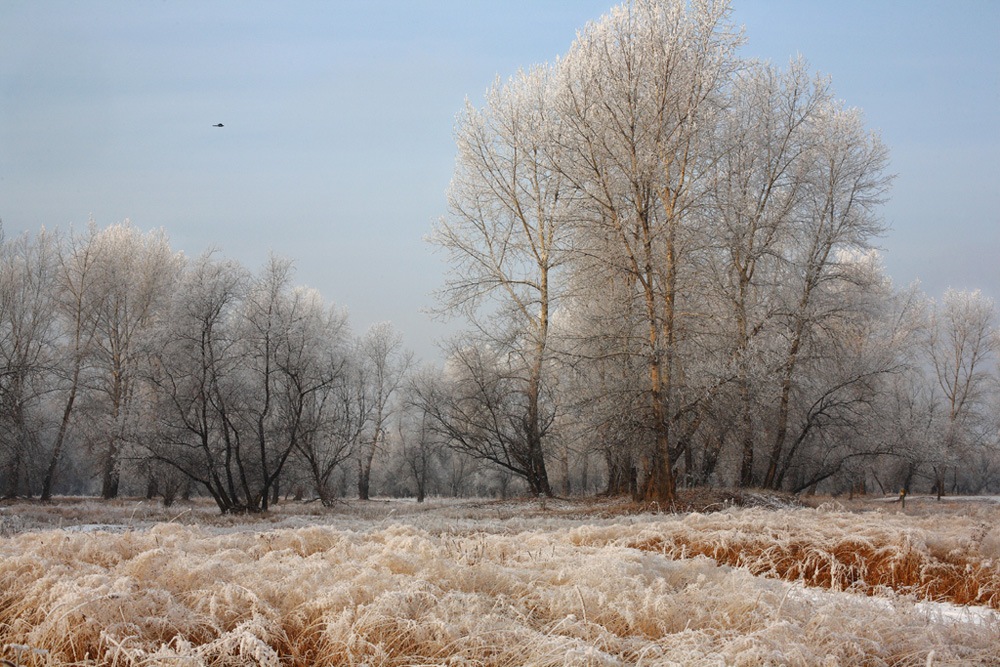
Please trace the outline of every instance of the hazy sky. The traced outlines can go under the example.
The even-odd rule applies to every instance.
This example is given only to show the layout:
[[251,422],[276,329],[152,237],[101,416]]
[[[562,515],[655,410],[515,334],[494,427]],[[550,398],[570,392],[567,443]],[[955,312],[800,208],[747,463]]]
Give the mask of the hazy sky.
[[[393,321],[420,356],[430,358],[447,329],[420,313],[443,280],[443,261],[421,240],[444,210],[454,156],[453,123],[466,95],[476,101],[495,78],[565,53],[578,29],[610,9],[611,0],[415,0],[280,2],[143,0],[107,2],[0,0],[0,218],[8,235],[48,228],[84,227],[91,216],[101,227],[128,218],[140,229],[164,227],[175,249],[194,257],[212,245],[255,270],[272,250],[297,262],[297,282],[320,289],[328,301],[348,307],[356,332],[381,319]],[[734,0],[734,19],[747,28],[745,54],[783,63],[801,53],[815,70],[830,75],[838,97],[865,110],[869,126],[882,132],[898,177],[884,215],[893,230],[880,241],[890,274],[899,286],[919,278],[932,297],[949,287],[976,288],[1000,299],[1000,3],[989,0],[815,0]]]

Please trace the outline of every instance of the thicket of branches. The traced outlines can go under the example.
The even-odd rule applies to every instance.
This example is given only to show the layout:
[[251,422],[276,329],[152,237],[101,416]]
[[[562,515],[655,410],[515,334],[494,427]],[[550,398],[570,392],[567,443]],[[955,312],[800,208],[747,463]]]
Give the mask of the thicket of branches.
[[837,100],[828,82],[796,60],[784,68],[737,57],[742,38],[724,1],[633,0],[584,28],[563,58],[494,83],[481,106],[468,103],[456,123],[457,161],[446,214],[429,238],[451,261],[440,310],[466,319],[469,330],[452,342],[443,368],[415,368],[399,333],[386,323],[355,336],[344,314],[314,291],[294,286],[291,263],[275,258],[255,273],[210,253],[192,260],[173,252],[163,232],[142,233],[128,224],[2,240],[0,260],[0,494],[49,497],[56,492],[163,495],[209,493],[223,511],[260,511],[285,494],[330,503],[356,485],[357,494],[502,494],[521,489],[537,494],[605,491],[670,503],[678,485],[754,486],[773,489],[986,491],[1000,487],[996,305],[981,293],[950,290],[934,302],[915,286],[893,286],[874,246],[884,227],[878,213],[890,186],[887,148],[865,126],[861,112]]

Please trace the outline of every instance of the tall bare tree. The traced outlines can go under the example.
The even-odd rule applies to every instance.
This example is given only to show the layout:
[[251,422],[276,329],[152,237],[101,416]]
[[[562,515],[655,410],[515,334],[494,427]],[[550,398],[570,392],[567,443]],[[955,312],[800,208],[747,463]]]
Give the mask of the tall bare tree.
[[243,461],[239,435],[233,426],[239,406],[240,394],[235,380],[240,362],[234,316],[242,302],[249,278],[241,267],[232,262],[218,261],[208,253],[190,263],[185,270],[171,304],[171,310],[150,342],[147,380],[154,386],[153,424],[146,445],[155,460],[166,463],[204,487],[224,512],[241,508],[252,494]]
[[440,222],[430,240],[448,253],[452,269],[441,300],[446,311],[465,315],[481,341],[516,358],[521,379],[512,389],[526,397],[515,404],[523,407],[523,445],[536,493],[550,494],[541,424],[552,407],[543,405],[547,371],[550,319],[559,299],[555,275],[564,261],[563,246],[572,191],[563,175],[553,166],[553,151],[559,144],[560,127],[550,98],[553,91],[552,68],[536,67],[505,82],[497,81],[488,92],[482,110],[467,104],[457,129],[458,156],[449,199],[450,215]]
[[59,242],[54,292],[56,310],[62,323],[62,368],[64,378],[60,421],[49,456],[41,491],[42,501],[51,499],[58,469],[69,437],[74,413],[88,366],[92,365],[97,331],[97,317],[106,292],[97,285],[100,268],[96,238],[96,225],[92,220],[86,233],[78,234],[72,231]]
[[127,221],[103,229],[91,228],[93,249],[97,260],[91,300],[95,307],[94,365],[96,373],[94,446],[97,452],[102,498],[113,498],[118,496],[123,452],[133,440],[140,405],[137,394],[142,358],[142,338],[152,327],[165,307],[177,276],[179,257],[172,252],[165,234],[159,229],[144,234]]
[[707,192],[705,176],[711,164],[709,131],[723,105],[722,96],[737,64],[733,54],[741,38],[728,23],[728,3],[639,0],[619,6],[580,33],[563,63],[559,103],[568,143],[560,169],[586,198],[589,215],[581,221],[574,245],[586,256],[596,257],[602,270],[592,281],[604,285],[607,274],[623,274],[641,306],[647,374],[646,383],[648,420],[652,427],[654,444],[643,452],[640,462],[643,479],[637,493],[647,499],[671,503],[675,497],[674,460],[680,434],[671,429],[686,410],[680,393],[683,386],[680,349],[684,338],[685,314],[681,307],[686,282],[698,266],[693,254],[704,241],[695,215]]
[[878,211],[885,198],[892,177],[886,174],[888,151],[878,136],[866,130],[860,110],[844,108],[841,103],[828,102],[809,118],[809,161],[803,205],[791,236],[793,240],[785,269],[779,276],[784,303],[779,313],[784,327],[780,367],[777,372],[779,385],[778,406],[763,485],[769,487],[775,484],[779,463],[786,447],[793,396],[800,364],[812,334],[823,327],[826,319],[836,316],[845,306],[840,293],[824,288],[853,277],[842,270],[853,265],[837,261],[838,252],[864,249],[884,229]]
[[728,342],[738,398],[740,466],[740,481],[744,486],[753,483],[754,454],[759,434],[756,424],[763,405],[759,378],[768,374],[757,343],[772,332],[768,328],[778,310],[775,278],[789,248],[790,239],[805,196],[809,149],[809,120],[830,97],[825,82],[811,80],[803,62],[795,61],[785,73],[768,64],[752,63],[736,77],[725,113],[718,117],[715,153],[719,156],[710,169],[708,220],[720,264],[715,270],[731,328],[721,339]]

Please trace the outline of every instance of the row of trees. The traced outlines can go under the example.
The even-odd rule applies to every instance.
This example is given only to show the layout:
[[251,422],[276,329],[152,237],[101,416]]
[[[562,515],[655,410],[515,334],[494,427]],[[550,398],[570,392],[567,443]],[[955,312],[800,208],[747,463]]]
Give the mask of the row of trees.
[[388,446],[387,433],[396,421],[399,391],[412,360],[391,324],[378,324],[361,336],[351,334],[345,312],[328,306],[317,292],[292,285],[292,264],[274,257],[255,275],[236,263],[207,254],[192,261],[172,251],[162,232],[144,233],[126,223],[62,236],[46,232],[0,243],[0,469],[4,495],[37,495],[46,500],[57,490],[96,491],[106,498],[117,497],[122,487],[172,496],[190,486],[211,495],[223,511],[266,509],[284,483],[329,503],[344,492],[344,467],[352,467],[359,497],[368,498],[373,460]]
[[979,293],[949,292],[935,305],[915,288],[894,289],[871,245],[884,228],[877,213],[890,185],[887,150],[877,136],[865,129],[861,112],[836,100],[827,80],[810,75],[802,60],[783,68],[736,57],[743,35],[730,24],[727,1],[633,0],[583,29],[564,58],[495,83],[480,108],[468,102],[457,125],[458,156],[448,212],[430,239],[448,254],[452,270],[442,296],[443,310],[465,316],[473,327],[453,353],[439,393],[425,392],[424,406],[442,437],[515,473],[536,493],[550,493],[549,464],[600,451],[611,490],[650,500],[673,502],[678,481],[792,489],[871,484],[906,488],[922,479],[938,489],[980,490],[996,483],[997,446],[994,304]]

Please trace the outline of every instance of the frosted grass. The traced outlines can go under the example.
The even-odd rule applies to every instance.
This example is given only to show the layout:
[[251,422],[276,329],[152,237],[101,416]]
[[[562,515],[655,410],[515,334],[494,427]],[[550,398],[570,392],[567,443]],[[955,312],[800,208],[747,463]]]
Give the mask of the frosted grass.
[[[21,665],[778,665],[926,665],[991,664],[1000,645],[1000,622],[989,608],[924,602],[916,591],[896,591],[886,584],[825,588],[811,585],[805,574],[790,582],[762,565],[765,555],[781,554],[786,545],[813,545],[803,553],[832,555],[830,545],[859,542],[916,554],[960,555],[996,575],[993,545],[996,510],[943,515],[910,516],[888,512],[851,513],[836,508],[764,510],[732,509],[717,514],[604,516],[527,504],[440,505],[429,510],[367,506],[361,511],[247,524],[190,525],[162,522],[118,532],[37,530],[0,538],[0,642],[6,659]],[[739,545],[770,545],[771,550],[748,548],[742,567],[730,567],[693,550],[715,551],[719,559]]]

